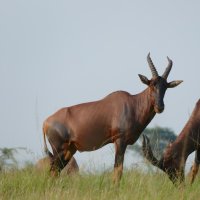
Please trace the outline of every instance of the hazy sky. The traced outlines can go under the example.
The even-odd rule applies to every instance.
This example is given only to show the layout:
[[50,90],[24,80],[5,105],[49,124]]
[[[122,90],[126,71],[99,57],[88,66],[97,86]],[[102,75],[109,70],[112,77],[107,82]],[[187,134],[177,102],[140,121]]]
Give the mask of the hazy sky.
[[29,148],[39,155],[43,151],[42,129],[42,121],[59,108],[89,101],[97,100],[116,90],[124,90],[134,94],[141,92],[147,87],[139,81],[139,73],[151,78],[151,74],[145,58],[150,51],[152,59],[160,74],[164,72],[167,62],[166,55],[173,60],[174,64],[168,80],[185,80],[182,84],[176,88],[168,90],[165,97],[165,111],[153,119],[149,126],[157,125],[170,127],[178,134],[188,119],[199,96],[200,86],[199,82],[200,66],[200,3],[196,0],[189,1],[181,0],[156,1],[132,0],[103,0],[99,1],[91,0],[76,0],[72,1],[66,0],[6,0],[0,0],[0,99],[0,123],[0,147],[14,147],[21,146]]

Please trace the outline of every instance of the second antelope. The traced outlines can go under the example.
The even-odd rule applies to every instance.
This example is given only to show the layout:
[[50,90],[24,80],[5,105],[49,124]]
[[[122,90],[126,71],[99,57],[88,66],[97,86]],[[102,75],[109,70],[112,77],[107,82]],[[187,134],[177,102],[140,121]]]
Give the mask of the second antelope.
[[193,166],[192,174],[191,183],[193,182],[199,167],[200,161],[200,100],[198,100],[194,109],[191,116],[183,129],[177,138],[174,142],[168,145],[163,155],[160,160],[157,160],[154,156],[150,146],[148,137],[147,136],[143,136],[143,148],[144,156],[155,166],[159,168],[165,172],[169,177],[171,181],[175,184],[180,183],[184,181],[184,173],[185,163],[188,157],[192,152],[196,151],[195,162]]

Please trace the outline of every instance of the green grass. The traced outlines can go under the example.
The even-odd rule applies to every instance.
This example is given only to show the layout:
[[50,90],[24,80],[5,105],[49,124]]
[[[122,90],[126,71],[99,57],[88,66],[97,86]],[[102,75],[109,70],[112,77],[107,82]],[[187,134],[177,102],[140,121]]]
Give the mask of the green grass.
[[52,200],[61,199],[70,200],[94,200],[98,199],[107,200],[117,199],[122,200],[135,200],[139,199],[144,200],[158,200],[173,199],[182,200],[180,199],[191,200],[200,199],[200,179],[196,179],[194,184],[191,187],[186,181],[185,187],[179,188],[175,188],[164,173],[149,173],[145,174],[141,172],[132,170],[133,171],[125,171],[119,186],[112,185],[112,173],[106,172],[99,175],[83,174],[79,176],[70,177],[64,176],[66,177],[53,178],[49,177],[48,173],[39,173],[30,167],[22,170],[17,170],[10,172],[0,173],[0,199],[10,200],[12,199],[29,200]]

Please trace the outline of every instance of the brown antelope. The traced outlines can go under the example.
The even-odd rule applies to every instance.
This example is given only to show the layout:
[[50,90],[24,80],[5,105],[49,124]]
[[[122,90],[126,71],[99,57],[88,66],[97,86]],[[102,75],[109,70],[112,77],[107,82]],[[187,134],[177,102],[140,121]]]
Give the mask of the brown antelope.
[[188,121],[183,129],[175,141],[169,145],[167,147],[163,155],[160,160],[157,160],[154,156],[150,146],[148,137],[143,135],[143,149],[144,155],[152,164],[165,172],[173,183],[175,184],[180,183],[184,181],[184,173],[185,163],[188,157],[192,152],[196,151],[195,162],[194,169],[192,173],[192,178],[191,183],[193,182],[197,172],[197,167],[200,163],[200,99],[196,104],[196,105]]
[[[72,157],[68,163],[64,168],[62,171],[63,174],[69,175],[73,175],[78,173],[79,171],[79,167],[74,157]],[[47,168],[48,170],[48,168],[50,164],[50,159],[47,155],[46,157],[40,159],[36,162],[35,166],[38,171],[45,171]]]
[[[155,115],[157,113],[163,112],[164,108],[164,96],[167,88],[172,88],[180,84],[183,81],[177,81],[167,82],[167,78],[172,67],[172,62],[168,57],[168,65],[163,75],[159,76],[157,71],[148,53],[147,59],[152,75],[152,79],[150,80],[146,77],[139,74],[141,81],[148,86],[144,91],[136,95],[132,95],[124,91],[120,91],[114,92],[102,99],[97,101],[86,103],[60,109],[54,114],[45,120],[43,126],[44,143],[46,152],[51,158],[51,167],[50,171],[53,176],[58,175],[59,173],[64,167],[77,150],[81,152],[84,151],[92,151],[100,148],[109,143],[115,143],[114,182],[118,182],[122,176],[124,155],[127,146],[135,143],[139,136]],[[52,148],[53,154],[48,151],[45,137],[46,135]]]

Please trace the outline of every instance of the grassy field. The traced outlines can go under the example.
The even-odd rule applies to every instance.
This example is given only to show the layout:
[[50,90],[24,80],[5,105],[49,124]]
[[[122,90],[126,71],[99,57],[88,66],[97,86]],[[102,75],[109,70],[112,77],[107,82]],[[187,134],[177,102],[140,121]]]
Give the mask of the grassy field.
[[17,170],[5,173],[0,173],[0,199],[7,200],[15,199],[26,200],[32,199],[36,200],[58,200],[66,199],[69,200],[94,200],[98,199],[107,200],[117,199],[122,200],[135,200],[139,199],[144,200],[164,200],[175,199],[179,200],[183,199],[188,200],[200,200],[200,179],[196,179],[195,183],[191,187],[186,181],[186,186],[179,189],[174,187],[168,179],[163,173],[157,174],[153,172],[145,174],[138,171],[125,171],[121,182],[119,186],[114,186],[112,182],[112,173],[106,172],[99,175],[86,174],[82,174],[78,176],[53,178],[49,177],[48,173],[40,173],[36,171],[31,167],[28,167],[22,170]]

